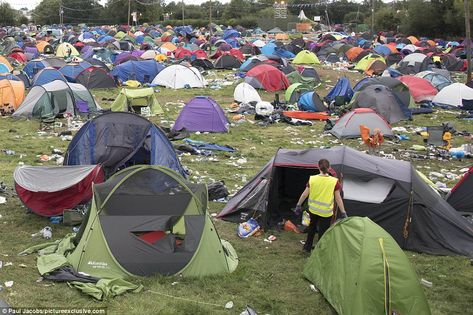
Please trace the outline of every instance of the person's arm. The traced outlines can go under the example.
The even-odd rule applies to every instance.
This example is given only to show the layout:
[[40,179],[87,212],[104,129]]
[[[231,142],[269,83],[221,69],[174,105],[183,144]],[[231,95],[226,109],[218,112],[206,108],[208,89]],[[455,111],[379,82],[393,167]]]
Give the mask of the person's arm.
[[306,187],[304,191],[302,193],[298,201],[296,206],[299,207],[300,207],[307,197],[308,197],[309,193],[309,187]]
[[343,200],[341,197],[340,190],[336,190],[334,193],[335,199],[336,202],[342,214],[342,215],[346,216],[346,213],[344,205]]

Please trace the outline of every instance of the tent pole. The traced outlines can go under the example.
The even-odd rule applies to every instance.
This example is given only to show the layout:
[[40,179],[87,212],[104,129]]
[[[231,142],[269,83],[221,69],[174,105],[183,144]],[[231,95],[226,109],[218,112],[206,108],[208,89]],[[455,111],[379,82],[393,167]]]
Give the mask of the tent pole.
[[472,44],[471,46],[471,42],[470,15],[470,6],[469,1],[471,0],[464,0],[465,22],[465,35],[467,42],[466,41],[467,57],[467,83],[471,81],[472,77],[471,71],[472,71],[471,59],[472,57],[471,52]]
[[131,7],[131,0],[128,0],[128,21],[127,19],[128,30],[130,27],[130,23]]

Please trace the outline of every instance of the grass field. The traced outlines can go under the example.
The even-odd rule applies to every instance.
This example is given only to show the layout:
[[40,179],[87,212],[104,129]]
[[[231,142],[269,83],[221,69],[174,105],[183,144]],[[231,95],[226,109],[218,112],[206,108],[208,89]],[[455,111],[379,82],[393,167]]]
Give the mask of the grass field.
[[[302,269],[307,257],[302,254],[299,242],[304,236],[286,232],[266,231],[266,235],[274,234],[279,238],[271,244],[263,241],[264,237],[258,237],[242,240],[236,236],[236,224],[216,220],[215,224],[221,237],[230,241],[238,252],[240,262],[236,271],[228,275],[198,279],[158,276],[132,280],[145,285],[145,290],[138,294],[128,294],[105,302],[97,302],[62,283],[37,282],[36,257],[32,255],[23,257],[17,256],[20,251],[44,240],[31,238],[31,234],[50,224],[47,219],[28,213],[17,198],[7,198],[7,203],[0,205],[0,258],[4,265],[0,270],[0,284],[10,280],[15,281],[11,288],[4,288],[0,293],[0,298],[17,307],[106,307],[109,314],[239,314],[248,303],[260,314],[334,314],[333,310],[320,293],[311,292],[308,281],[302,278]],[[231,145],[239,150],[233,154],[216,154],[216,160],[193,156],[182,156],[182,162],[191,172],[190,180],[206,182],[223,179],[232,193],[242,186],[271,158],[279,147],[290,148],[303,148],[340,145],[332,136],[321,137],[324,123],[318,121],[311,127],[296,127],[283,124],[278,124],[262,127],[253,122],[252,116],[246,122],[232,126],[229,134],[208,134],[192,135],[192,139]],[[432,282],[434,286],[424,288],[433,314],[473,314],[473,267],[466,257],[442,257],[406,252],[419,276]],[[12,172],[19,162],[32,165],[55,165],[54,161],[39,163],[38,155],[51,153],[53,147],[66,151],[68,142],[52,134],[38,135],[39,122],[0,118],[1,149],[15,150],[15,154],[10,156],[0,151],[0,181],[4,181],[9,187],[13,186]],[[175,91],[163,89],[156,95],[165,110],[165,115],[151,119],[160,125],[169,126],[175,119],[183,103],[195,95],[212,95],[225,110],[232,102],[234,85],[218,90],[181,90]],[[416,116],[413,121],[399,123],[400,127],[436,125],[451,120],[457,130],[473,131],[471,123],[455,119],[456,113],[442,111],[430,115]],[[459,170],[470,165],[471,161],[440,161],[435,159],[425,160],[412,160],[417,168],[423,172],[447,170],[459,174]],[[325,84],[318,88],[319,95],[324,96],[342,73],[319,67],[318,71]],[[421,137],[410,133],[411,140],[396,144],[387,144],[381,149],[399,157],[400,150],[422,143]],[[111,104],[101,98],[115,98],[119,90],[92,91],[98,101],[105,108]],[[53,225],[53,239],[59,238],[72,231],[68,227]],[[210,203],[210,212],[218,212],[223,208],[223,203]],[[359,140],[350,140],[343,143],[352,147],[361,148]],[[456,147],[467,140],[455,135],[453,142]],[[233,301],[235,305],[230,311],[222,307],[229,301]],[[362,78],[359,74],[347,73],[352,81]],[[275,95],[262,92],[263,99],[272,100]],[[234,161],[244,157],[248,163],[239,164]],[[456,180],[444,180],[451,187]],[[212,303],[220,306],[204,304],[196,302]],[[6,262],[12,262],[12,266],[5,266]]]

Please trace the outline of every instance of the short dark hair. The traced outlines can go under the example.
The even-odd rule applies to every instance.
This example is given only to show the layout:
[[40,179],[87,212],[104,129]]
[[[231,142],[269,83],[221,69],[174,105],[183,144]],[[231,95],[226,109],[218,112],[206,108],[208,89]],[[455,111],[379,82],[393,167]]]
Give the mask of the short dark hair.
[[330,164],[328,160],[326,159],[320,159],[318,163],[319,170],[324,173],[328,173],[329,172]]

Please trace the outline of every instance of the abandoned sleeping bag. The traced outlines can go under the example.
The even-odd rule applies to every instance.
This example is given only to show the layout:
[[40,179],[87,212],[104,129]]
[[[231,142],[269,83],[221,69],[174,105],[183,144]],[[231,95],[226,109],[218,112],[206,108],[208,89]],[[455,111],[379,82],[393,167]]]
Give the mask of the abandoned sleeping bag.
[[25,206],[35,213],[42,216],[50,216],[61,215],[65,209],[71,209],[78,205],[89,201],[92,197],[92,183],[102,183],[104,179],[104,173],[100,165],[79,165],[77,166],[20,166],[15,169],[14,174],[15,186],[18,196]]

